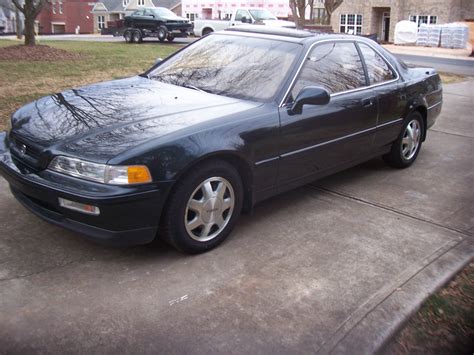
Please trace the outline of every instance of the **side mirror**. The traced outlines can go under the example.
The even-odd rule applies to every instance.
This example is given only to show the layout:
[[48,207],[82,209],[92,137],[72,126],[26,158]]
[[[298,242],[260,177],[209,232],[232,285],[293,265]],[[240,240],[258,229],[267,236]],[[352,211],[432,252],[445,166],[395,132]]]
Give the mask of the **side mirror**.
[[247,23],[247,19],[244,15],[241,19],[242,24],[243,23]]
[[330,96],[329,92],[325,89],[321,87],[317,86],[309,86],[304,88],[300,91],[293,104],[289,110],[289,115],[301,114],[304,105],[324,105],[328,104],[330,100]]

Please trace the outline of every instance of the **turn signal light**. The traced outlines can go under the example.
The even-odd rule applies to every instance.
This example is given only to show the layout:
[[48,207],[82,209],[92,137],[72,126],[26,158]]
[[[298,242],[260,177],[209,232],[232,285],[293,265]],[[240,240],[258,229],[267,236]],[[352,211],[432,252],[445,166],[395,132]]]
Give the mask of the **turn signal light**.
[[131,184],[144,183],[151,182],[151,176],[149,171],[147,167],[145,166],[129,166],[127,171],[128,175],[128,183]]

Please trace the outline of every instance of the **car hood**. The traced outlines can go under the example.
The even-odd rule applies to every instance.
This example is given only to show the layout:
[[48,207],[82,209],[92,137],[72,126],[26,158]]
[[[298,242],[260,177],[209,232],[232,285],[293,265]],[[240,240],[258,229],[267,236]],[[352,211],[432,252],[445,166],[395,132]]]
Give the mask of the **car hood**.
[[281,27],[292,28],[296,28],[296,26],[294,22],[282,20],[263,20],[262,22],[266,25],[274,27]]
[[42,98],[19,109],[12,117],[12,136],[30,142],[42,150],[54,151],[97,161],[105,161],[132,147],[177,131],[234,113],[247,110],[260,105],[259,103],[240,100],[167,84],[139,76],[130,78],[100,83],[69,90]]

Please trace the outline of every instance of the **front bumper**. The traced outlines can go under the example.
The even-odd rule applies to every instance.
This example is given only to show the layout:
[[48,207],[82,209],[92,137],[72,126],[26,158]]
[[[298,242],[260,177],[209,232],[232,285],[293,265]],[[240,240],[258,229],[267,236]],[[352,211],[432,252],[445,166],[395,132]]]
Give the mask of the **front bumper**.
[[[118,246],[126,246],[150,243],[156,236],[159,220],[170,183],[151,184],[139,186],[116,186],[100,184],[70,177],[46,170],[36,173],[22,173],[6,146],[5,141],[5,133],[0,133],[0,173],[8,182],[15,198],[28,209],[38,216],[51,223],[82,234],[88,239],[104,244]],[[78,202],[93,205],[100,208],[100,215],[96,216],[86,214],[61,207],[58,201],[59,197]]]

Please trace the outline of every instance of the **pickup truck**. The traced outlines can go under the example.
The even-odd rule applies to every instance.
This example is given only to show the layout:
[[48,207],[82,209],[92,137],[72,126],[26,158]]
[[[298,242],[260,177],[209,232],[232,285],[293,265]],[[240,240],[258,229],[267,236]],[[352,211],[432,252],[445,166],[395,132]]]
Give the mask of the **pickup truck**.
[[280,20],[269,11],[261,8],[239,8],[232,12],[230,20],[194,20],[194,36],[204,36],[212,32],[224,30],[233,26],[244,24],[248,24],[265,25],[275,27],[295,28],[295,23],[288,21]]
[[154,8],[141,8],[137,10],[130,15],[125,17],[123,23],[123,37],[127,43],[139,43],[146,37],[156,37],[162,42],[166,40],[173,41],[175,37],[186,37],[192,31],[193,25],[185,18],[178,16],[168,9],[161,7]]

